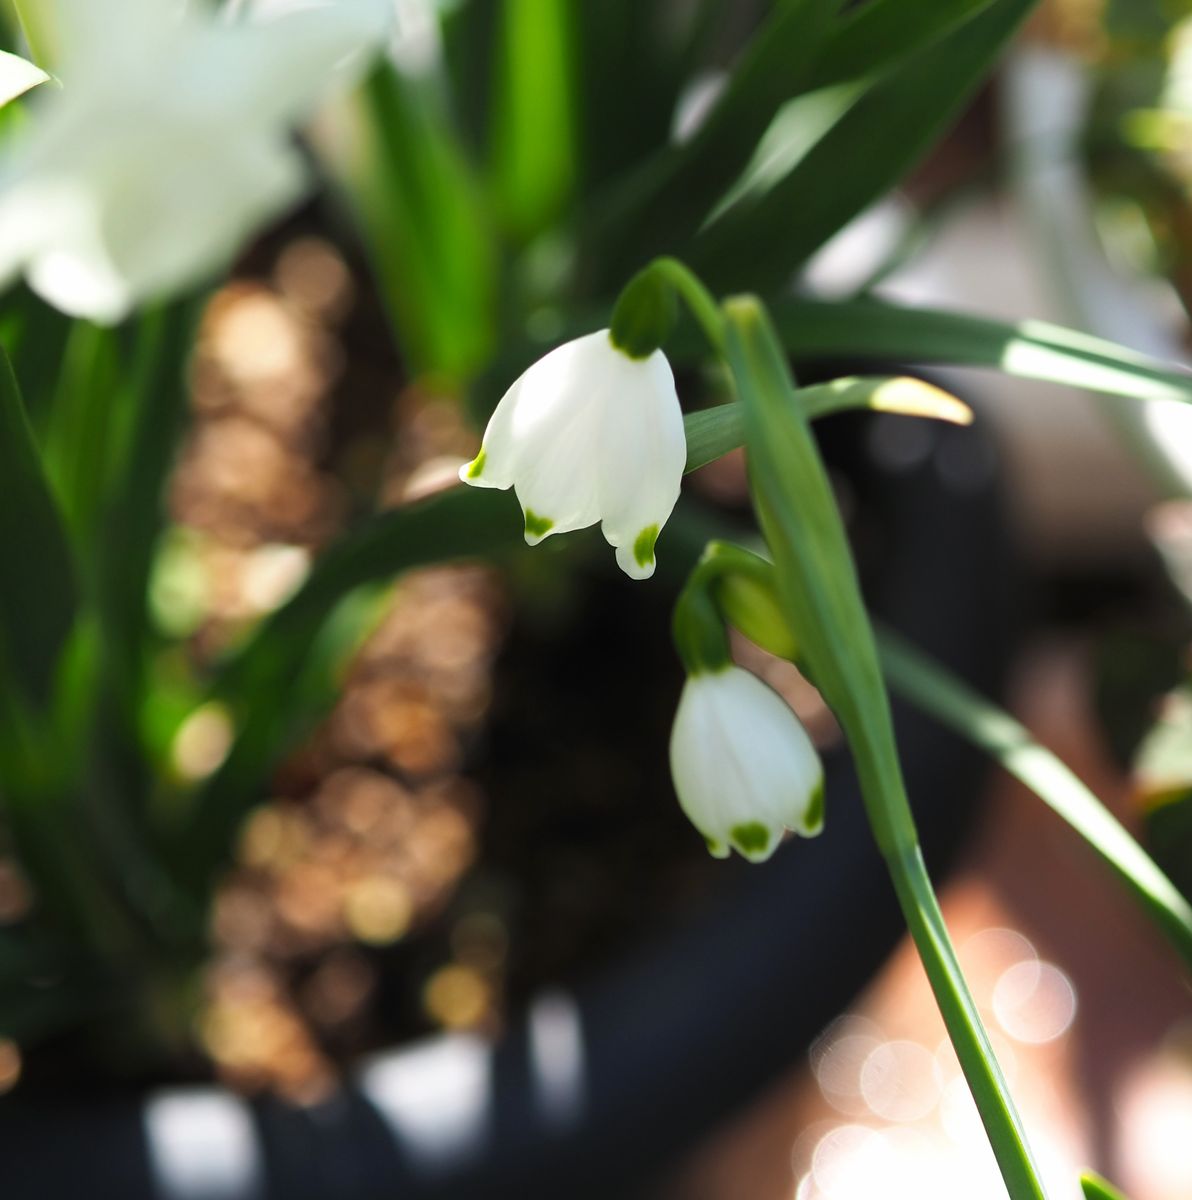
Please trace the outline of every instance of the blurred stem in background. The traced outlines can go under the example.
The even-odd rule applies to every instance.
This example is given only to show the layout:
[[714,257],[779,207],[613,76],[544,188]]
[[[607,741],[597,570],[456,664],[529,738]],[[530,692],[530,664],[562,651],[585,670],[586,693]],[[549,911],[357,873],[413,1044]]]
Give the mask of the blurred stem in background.
[[575,84],[577,49],[575,42],[575,5],[569,0],[507,0],[501,16],[496,76],[493,87],[490,179],[494,210],[503,227],[516,242],[524,242],[552,224],[568,205],[576,174]]
[[53,54],[55,43],[55,16],[51,6],[42,0],[8,0],[8,6],[23,35],[33,60],[45,70],[51,70],[54,59]]

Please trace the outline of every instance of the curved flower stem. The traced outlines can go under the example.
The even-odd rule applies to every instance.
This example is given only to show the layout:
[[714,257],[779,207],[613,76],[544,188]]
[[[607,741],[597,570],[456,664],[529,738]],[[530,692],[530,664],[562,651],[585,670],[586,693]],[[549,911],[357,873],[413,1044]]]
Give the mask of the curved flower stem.
[[1045,1193],[1020,1120],[957,959],[922,857],[916,827],[907,797],[873,631],[862,597],[844,528],[823,464],[795,391],[786,356],[758,299],[740,296],[724,303],[725,354],[744,409],[746,443],[754,506],[773,557],[779,604],[809,671],[847,733],[860,780],[868,818],[1012,1200],[1043,1200]]
[[654,273],[665,280],[682,300],[698,324],[715,352],[724,355],[725,323],[719,304],[698,277],[678,259],[668,256],[661,256],[651,261],[644,270]]

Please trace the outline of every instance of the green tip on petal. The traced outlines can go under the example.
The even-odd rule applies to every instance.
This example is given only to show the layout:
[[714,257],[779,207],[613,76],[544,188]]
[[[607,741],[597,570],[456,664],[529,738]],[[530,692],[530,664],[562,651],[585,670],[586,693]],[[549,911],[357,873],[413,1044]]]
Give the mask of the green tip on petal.
[[633,550],[635,560],[640,567],[644,568],[650,566],[654,561],[655,556],[654,551],[659,531],[659,527],[656,523],[641,530],[634,541]]
[[553,519],[539,515],[529,508],[524,511],[525,535],[527,542],[534,544],[546,536],[553,527],[555,523]]
[[727,858],[729,854],[729,849],[725,844],[705,834],[704,839],[708,850],[711,855],[716,858],[721,859]]
[[730,836],[733,844],[742,854],[748,857],[764,855],[769,847],[771,838],[770,832],[765,825],[759,822],[748,822],[734,826],[730,832]]
[[465,479],[475,479],[480,477],[483,471],[486,460],[486,450],[482,447],[478,454],[465,469]]
[[824,822],[825,794],[823,781],[821,779],[813,792],[802,823],[801,832],[807,837],[816,836],[822,831]]

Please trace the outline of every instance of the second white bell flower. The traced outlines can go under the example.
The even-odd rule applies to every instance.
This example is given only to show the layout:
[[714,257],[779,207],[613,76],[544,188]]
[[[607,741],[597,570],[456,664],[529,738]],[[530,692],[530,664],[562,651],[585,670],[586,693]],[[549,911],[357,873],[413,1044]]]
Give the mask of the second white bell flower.
[[690,675],[684,687],[673,725],[670,747],[672,778],[681,807],[704,838],[713,856],[727,858],[732,847],[752,862],[767,860],[780,843],[784,828],[812,837],[821,831],[823,818],[823,772],[819,757],[804,727],[783,698],[750,672],[730,664],[721,669]]
[[581,529],[600,522],[605,539],[615,548],[618,565],[633,579],[649,578],[655,570],[655,542],[678,498],[687,455],[683,421],[671,367],[660,349],[643,358],[633,358],[613,344],[607,329],[564,343],[531,366],[507,391],[491,417],[478,456],[459,473],[464,482],[476,486],[515,490],[524,513],[526,542],[532,545],[553,534]]

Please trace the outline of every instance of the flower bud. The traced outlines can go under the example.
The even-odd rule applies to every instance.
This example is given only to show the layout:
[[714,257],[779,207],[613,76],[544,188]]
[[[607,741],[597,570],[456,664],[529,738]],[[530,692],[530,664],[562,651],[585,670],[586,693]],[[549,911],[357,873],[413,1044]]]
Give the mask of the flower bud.
[[617,562],[630,578],[648,578],[655,570],[654,542],[677,501],[686,458],[684,425],[670,365],[660,349],[643,358],[632,357],[613,344],[607,329],[564,343],[531,366],[507,391],[491,417],[478,456],[459,473],[464,482],[476,486],[515,489],[524,514],[526,542],[533,546],[548,536],[601,523],[603,535],[616,550]]
[[797,646],[782,611],[776,592],[772,563],[731,543],[714,542],[709,544],[702,562],[717,568],[708,571],[710,588],[717,608],[727,622],[760,647],[777,657],[792,661],[797,658]]
[[675,717],[670,744],[671,772],[681,807],[705,839],[714,857],[727,858],[731,846],[752,862],[766,861],[777,847],[786,828],[810,837],[820,832],[823,821],[823,770],[806,730],[783,699],[757,677],[732,664],[720,670],[696,673],[687,679]]

